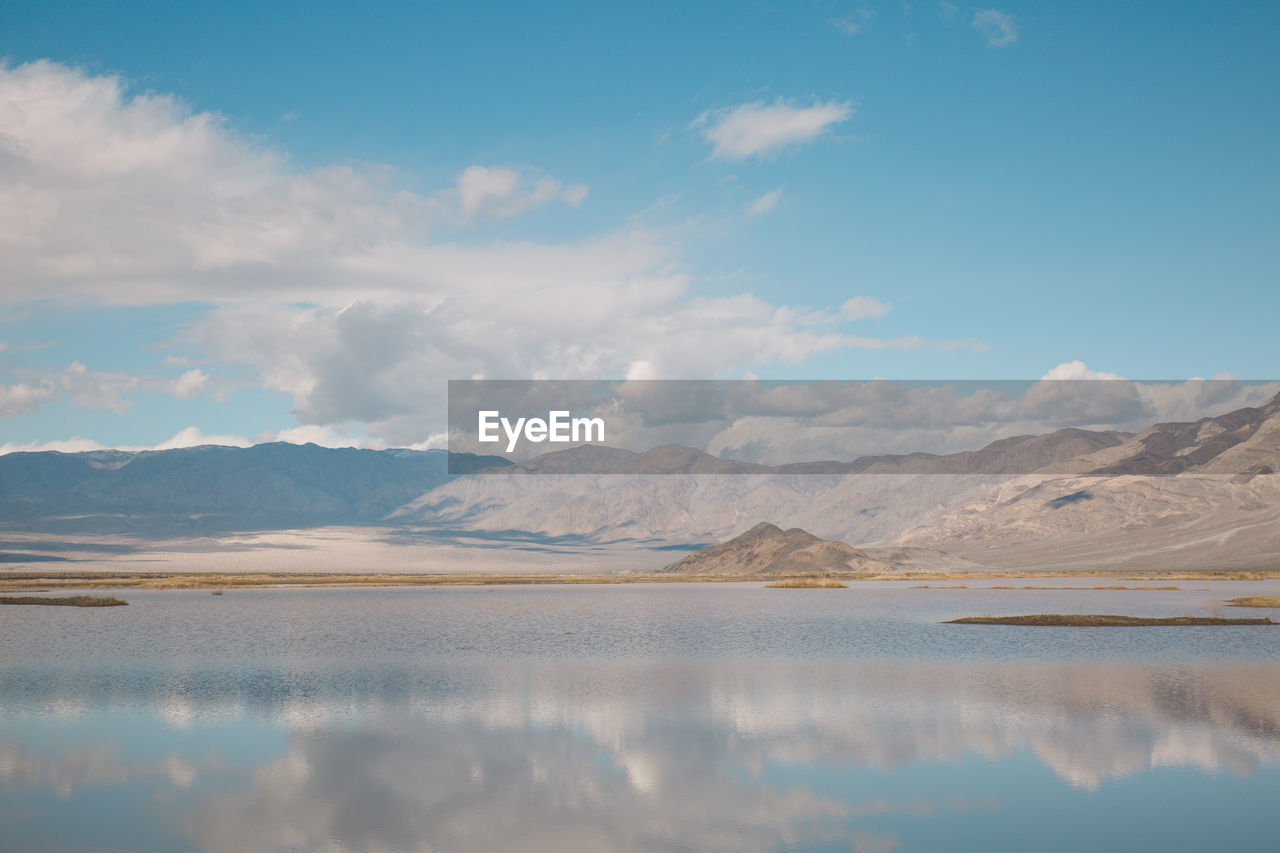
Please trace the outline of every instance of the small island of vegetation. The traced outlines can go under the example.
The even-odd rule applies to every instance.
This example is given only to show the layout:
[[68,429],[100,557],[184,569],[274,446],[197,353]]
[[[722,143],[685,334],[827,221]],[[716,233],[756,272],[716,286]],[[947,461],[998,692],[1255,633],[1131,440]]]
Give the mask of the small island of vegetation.
[[1162,626],[1253,625],[1280,625],[1268,618],[1235,618],[1182,616],[1176,617],[1144,617],[1098,614],[1036,614],[1012,616],[976,616],[947,620],[942,624],[966,624],[1066,627],[1117,627]]
[[835,578],[827,577],[810,577],[803,577],[785,578],[763,585],[767,588],[792,589],[819,588],[848,588],[847,584]]
[[1258,608],[1280,608],[1280,596],[1244,596],[1230,599],[1226,602],[1227,606]]
[[0,605],[36,605],[86,607],[98,607],[121,606],[128,605],[127,601],[112,597],[82,595],[78,596],[48,597],[44,596],[6,596],[0,597]]

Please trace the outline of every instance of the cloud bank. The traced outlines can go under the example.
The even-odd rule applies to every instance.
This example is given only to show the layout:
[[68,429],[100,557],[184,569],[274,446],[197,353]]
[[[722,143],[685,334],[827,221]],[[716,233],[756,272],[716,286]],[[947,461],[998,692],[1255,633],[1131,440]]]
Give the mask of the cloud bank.
[[[435,193],[415,193],[393,166],[367,163],[301,167],[286,153],[240,133],[218,114],[195,111],[171,95],[133,91],[122,79],[41,61],[0,69],[0,276],[0,302],[16,306],[39,300],[110,306],[157,306],[195,302],[208,308],[177,334],[199,357],[166,363],[163,375],[134,376],[101,371],[77,361],[63,370],[28,368],[12,357],[0,369],[0,416],[28,415],[57,400],[122,414],[140,392],[219,399],[220,377],[229,368],[264,388],[288,395],[299,426],[338,428],[360,422],[371,439],[415,446],[442,429],[444,380],[461,377],[721,376],[769,365],[799,364],[816,354],[848,349],[982,346],[977,342],[854,334],[846,325],[883,316],[888,306],[852,299],[841,308],[777,305],[748,292],[700,296],[677,230],[628,222],[578,239],[550,241],[497,236],[485,229],[557,205],[573,210],[585,203],[589,188],[522,165],[471,165]],[[815,138],[853,113],[848,101],[808,105],[751,103],[701,117],[696,124],[722,159],[764,158]],[[761,216],[778,204],[781,187],[754,199],[747,213]]]

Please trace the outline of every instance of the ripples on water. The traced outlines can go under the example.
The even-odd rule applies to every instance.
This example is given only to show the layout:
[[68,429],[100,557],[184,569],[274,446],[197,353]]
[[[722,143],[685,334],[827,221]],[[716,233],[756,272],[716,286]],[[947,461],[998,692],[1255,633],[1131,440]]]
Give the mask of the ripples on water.
[[939,625],[940,619],[991,612],[1119,612],[1150,616],[1213,612],[1213,599],[1273,590],[1242,584],[1164,592],[921,590],[887,582],[836,590],[765,590],[756,585],[697,585],[412,589],[126,592],[127,609],[5,608],[0,613],[0,850],[392,851],[941,850],[1280,850],[1280,630],[1249,628],[1061,629]]

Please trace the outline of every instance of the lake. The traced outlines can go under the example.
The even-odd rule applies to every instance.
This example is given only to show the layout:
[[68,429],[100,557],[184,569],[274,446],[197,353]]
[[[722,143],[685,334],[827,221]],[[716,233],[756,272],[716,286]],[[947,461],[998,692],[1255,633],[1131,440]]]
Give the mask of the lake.
[[[1277,592],[1277,582],[1182,582],[1171,591],[994,590],[990,581],[970,581],[971,589],[917,589],[901,581],[856,583],[846,590],[769,590],[756,583],[413,588],[120,591],[129,608],[0,607],[0,851],[844,851],[1279,851],[1280,836],[1280,627],[1040,628],[938,624],[955,616],[1044,612],[1256,616],[1269,611],[1220,607],[1221,598]],[[1013,581],[1092,586],[1107,580]]]

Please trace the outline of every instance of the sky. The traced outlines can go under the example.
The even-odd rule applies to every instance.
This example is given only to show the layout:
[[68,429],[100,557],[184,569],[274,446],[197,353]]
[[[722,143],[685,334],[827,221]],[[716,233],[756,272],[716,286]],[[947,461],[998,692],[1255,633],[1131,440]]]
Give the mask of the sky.
[[0,32],[0,451],[287,441],[423,448],[440,443],[449,378],[636,378],[957,379],[1275,377],[1280,309],[1279,4],[1269,3],[746,3],[106,3],[9,0]]

